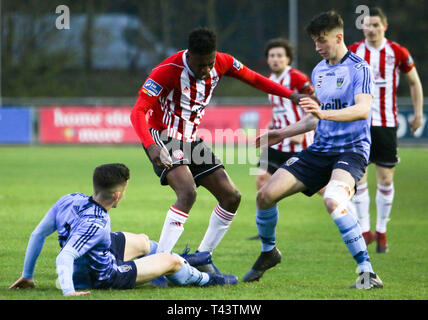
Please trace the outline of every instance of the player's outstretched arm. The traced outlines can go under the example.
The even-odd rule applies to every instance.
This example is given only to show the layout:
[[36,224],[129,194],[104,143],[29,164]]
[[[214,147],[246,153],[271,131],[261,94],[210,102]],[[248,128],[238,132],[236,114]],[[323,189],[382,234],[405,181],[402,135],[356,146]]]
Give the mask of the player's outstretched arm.
[[266,134],[258,136],[255,141],[256,147],[265,147],[274,145],[280,142],[284,139],[311,131],[315,129],[318,123],[319,119],[311,114],[307,114],[299,121],[284,128],[280,129],[273,130],[269,130]]
[[238,71],[234,70],[229,75],[238,79],[260,90],[272,95],[284,97],[292,100],[295,104],[299,104],[301,98],[308,97],[320,104],[319,100],[315,96],[308,94],[300,94],[289,89],[284,86],[273,81],[254,71],[249,68],[245,66]]
[[372,98],[371,94],[362,93],[354,96],[355,105],[347,107],[343,109],[333,110],[322,110],[317,103],[315,103],[312,99],[306,98],[301,99],[300,106],[306,113],[311,114],[318,118],[320,120],[326,120],[342,122],[348,122],[367,119],[370,113],[372,102]]
[[9,287],[9,289],[17,289],[34,288],[35,284],[33,280],[33,276],[36,262],[42,250],[44,244],[45,238],[56,230],[55,219],[55,210],[53,206],[44,217],[37,227],[33,231],[29,239],[25,255],[24,264],[22,275],[16,282]]

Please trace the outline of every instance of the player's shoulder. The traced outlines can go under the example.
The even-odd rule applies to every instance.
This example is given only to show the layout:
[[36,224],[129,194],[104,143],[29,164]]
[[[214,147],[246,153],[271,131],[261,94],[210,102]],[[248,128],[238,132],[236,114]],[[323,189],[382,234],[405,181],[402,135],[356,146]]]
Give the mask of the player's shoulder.
[[393,48],[400,49],[400,50],[402,49],[406,49],[407,51],[407,48],[395,41],[388,39],[387,38],[386,44]]
[[182,69],[186,67],[184,65],[183,56],[186,50],[182,50],[172,55],[164,60],[151,70],[153,71],[151,72],[170,72],[171,70],[178,69],[182,70]]
[[348,46],[348,49],[355,53],[360,46],[364,45],[365,41],[364,40],[360,40],[360,41],[355,42]]
[[303,78],[307,78],[307,75],[302,71],[298,69],[294,68],[290,68],[289,73],[291,76],[296,77]]
[[70,193],[63,196],[57,201],[57,205],[66,205],[69,203],[73,202],[86,201],[89,197],[89,196],[83,193],[79,193],[77,192],[75,193]]
[[353,52],[352,51],[348,51],[348,56],[346,60],[346,63],[351,66],[356,70],[359,70],[363,68],[370,68],[368,63],[362,58]]
[[215,66],[218,72],[219,71],[221,72],[219,73],[224,73],[228,71],[229,69],[234,68],[239,71],[243,68],[243,64],[240,61],[230,54],[223,52],[217,51],[216,54],[216,62]]
[[327,64],[328,62],[324,59],[317,63],[317,64],[313,69],[312,74],[316,74],[316,73],[321,71],[322,70],[327,68],[328,67]]
[[393,50],[396,55],[401,56],[404,60],[410,54],[408,49],[404,46],[394,41],[387,39],[387,40],[386,44]]

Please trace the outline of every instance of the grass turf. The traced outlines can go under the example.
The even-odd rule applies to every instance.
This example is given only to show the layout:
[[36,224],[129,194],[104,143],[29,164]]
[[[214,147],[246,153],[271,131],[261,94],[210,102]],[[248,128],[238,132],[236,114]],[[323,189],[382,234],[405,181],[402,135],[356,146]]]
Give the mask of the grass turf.
[[[428,149],[400,148],[399,153],[401,161],[396,170],[395,187],[396,191],[391,221],[388,225],[388,243],[391,251],[386,254],[376,254],[375,244],[369,245],[369,253],[375,270],[381,277],[386,287],[382,290],[359,291],[346,289],[356,280],[355,263],[349,254],[336,227],[326,212],[318,195],[308,198],[300,194],[284,199],[279,205],[280,215],[277,230],[277,244],[283,255],[283,262],[265,274],[261,281],[254,283],[240,283],[236,286],[203,288],[190,287],[170,288],[154,288],[144,285],[132,290],[91,290],[92,295],[72,298],[78,300],[310,300],[338,299],[355,300],[382,300],[386,299],[415,300],[426,300],[428,296],[428,245],[428,221],[426,217],[428,201],[426,194],[428,187]],[[167,209],[176,199],[170,187],[161,187],[142,148],[126,146],[1,146],[0,151],[0,300],[57,300],[66,299],[55,286],[55,259],[59,249],[56,234],[49,236],[37,263],[35,272],[36,290],[8,290],[9,286],[20,276],[29,235],[47,211],[62,195],[73,192],[92,193],[91,178],[94,167],[102,163],[123,162],[131,169],[131,181],[125,198],[118,208],[110,211],[112,222],[112,231],[125,231],[148,234],[153,240],[158,240]],[[240,279],[256,260],[260,250],[260,242],[245,240],[256,233],[255,218],[255,177],[249,174],[249,165],[231,164],[226,166],[227,171],[242,194],[242,201],[237,215],[230,229],[213,255],[215,264],[225,273],[236,274]],[[210,214],[216,204],[215,198],[203,188],[199,188],[196,202],[185,225],[185,230],[174,250],[181,253],[187,243],[194,250],[199,245],[207,226]],[[374,167],[370,166],[369,184],[371,195],[372,230],[376,221]]]

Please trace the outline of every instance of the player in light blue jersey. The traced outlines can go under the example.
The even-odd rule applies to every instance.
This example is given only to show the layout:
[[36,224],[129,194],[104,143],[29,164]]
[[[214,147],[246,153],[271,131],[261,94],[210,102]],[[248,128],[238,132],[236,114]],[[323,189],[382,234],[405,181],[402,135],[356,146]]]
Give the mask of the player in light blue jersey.
[[370,70],[367,63],[349,51],[344,43],[343,20],[336,12],[330,11],[321,14],[314,18],[306,28],[315,44],[316,50],[324,59],[313,70],[312,78],[316,96],[321,101],[321,106],[312,99],[303,98],[298,102],[307,114],[302,120],[283,129],[272,130],[257,139],[256,145],[274,145],[285,138],[316,129],[314,143],[307,149],[286,161],[282,166],[258,192],[256,222],[259,234],[262,240],[262,251],[256,262],[243,278],[243,282],[258,281],[265,271],[273,267],[281,261],[281,254],[276,245],[275,233],[278,216],[277,201],[301,191],[309,197],[325,187],[324,198],[325,207],[338,228],[347,248],[355,260],[360,274],[355,284],[350,287],[360,289],[383,288],[382,282],[373,270],[365,242],[356,219],[347,209],[347,205],[355,191],[355,186],[363,175],[367,166],[371,141],[370,136],[370,110],[372,102],[372,80]]
[[[128,187],[129,170],[124,164],[106,164],[97,167],[94,171],[93,178],[94,195],[90,196],[80,193],[74,193],[63,196],[56,203],[47,213],[43,219],[33,232],[28,243],[22,275],[9,289],[34,287],[33,275],[37,259],[42,249],[46,237],[57,231],[61,250],[56,260],[56,264],[59,282],[64,295],[88,295],[91,291],[77,291],[91,288],[100,289],[132,289],[138,284],[144,283],[165,275],[170,283],[177,285],[186,285],[190,284],[200,286],[232,284],[237,284],[237,278],[232,275],[220,275],[201,272],[192,266],[182,257],[176,254],[166,253],[155,254],[157,247],[157,243],[148,239],[147,235],[122,232],[111,233],[109,210],[116,207],[122,199]],[[191,256],[194,262],[199,263],[205,258],[201,252],[200,257]]]

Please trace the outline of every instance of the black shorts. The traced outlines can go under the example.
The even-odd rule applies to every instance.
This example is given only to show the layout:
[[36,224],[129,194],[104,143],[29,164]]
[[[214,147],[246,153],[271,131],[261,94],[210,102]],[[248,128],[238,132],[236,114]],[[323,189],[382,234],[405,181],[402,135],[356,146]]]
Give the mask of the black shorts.
[[303,191],[304,195],[311,196],[327,185],[331,177],[332,171],[339,168],[347,171],[351,174],[355,181],[355,187],[364,174],[367,166],[367,162],[364,156],[353,152],[337,153],[331,153],[315,152],[307,149],[302,151],[295,156],[286,161],[281,167],[288,171],[306,186],[307,190]]
[[160,179],[161,185],[168,185],[166,178],[167,173],[174,168],[183,165],[187,165],[192,173],[196,185],[199,186],[199,180],[219,169],[224,167],[220,159],[216,157],[210,148],[205,144],[203,140],[198,137],[196,141],[190,142],[186,142],[167,136],[156,130],[150,128],[150,132],[156,144],[166,149],[172,159],[173,165],[171,169],[162,168],[153,165],[153,169]]
[[[282,166],[289,158],[299,153],[295,152],[284,152],[268,147],[267,152],[265,148],[261,153],[260,158],[258,163],[258,167],[267,168],[267,172],[268,172],[272,175],[274,174],[276,170]],[[267,159],[266,156],[266,152],[267,154]]]
[[112,274],[110,279],[103,284],[99,289],[131,289],[135,287],[136,283],[137,271],[135,263],[132,261],[124,261],[125,242],[126,242],[124,234],[121,232],[115,232],[110,234],[111,236],[111,244],[110,249],[111,253],[115,256],[116,260],[117,267]]
[[389,168],[393,168],[400,161],[397,155],[397,127],[391,127],[371,126],[371,139],[370,162],[383,167]]

